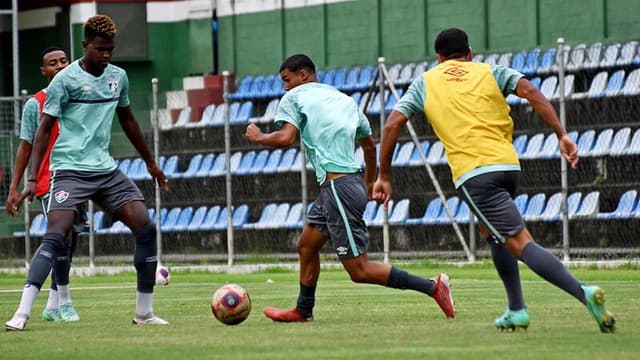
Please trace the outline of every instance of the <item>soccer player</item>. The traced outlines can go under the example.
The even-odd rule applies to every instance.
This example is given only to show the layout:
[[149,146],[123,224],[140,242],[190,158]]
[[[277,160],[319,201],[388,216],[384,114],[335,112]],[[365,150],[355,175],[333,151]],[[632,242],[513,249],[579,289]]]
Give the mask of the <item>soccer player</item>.
[[456,189],[481,222],[481,232],[490,244],[493,262],[504,284],[508,300],[506,312],[495,320],[495,326],[502,329],[528,328],[530,320],[523,298],[517,260],[521,260],[541,277],[572,295],[585,305],[598,324],[602,332],[614,332],[615,319],[604,307],[604,291],[600,287],[581,284],[562,264],[557,258],[534,241],[513,201],[520,175],[519,159],[512,143],[513,124],[505,98],[510,93],[528,100],[532,107],[553,130],[557,134],[560,153],[574,169],[578,163],[577,146],[566,133],[549,101],[521,74],[511,68],[471,62],[472,56],[466,32],[453,28],[443,31],[436,37],[435,44],[439,65],[415,79],[387,119],[381,143],[380,170],[373,189],[373,196],[377,201],[388,202],[392,197],[391,174],[391,156],[400,131],[412,115],[423,112],[444,146]]
[[131,142],[144,160],[153,179],[167,191],[167,178],[155,162],[145,142],[141,131],[130,109],[128,79],[124,70],[111,64],[116,28],[112,20],[105,15],[97,15],[88,19],[84,25],[84,56],[56,75],[47,89],[47,96],[40,125],[36,133],[32,158],[32,170],[28,184],[21,196],[31,198],[35,192],[36,174],[43,160],[43,156],[50,138],[51,130],[57,118],[60,128],[60,133],[51,153],[51,189],[52,199],[49,203],[48,224],[42,243],[32,260],[26,283],[19,306],[12,319],[5,323],[6,330],[23,330],[29,318],[34,299],[52,266],[53,258],[62,251],[75,217],[76,206],[92,199],[128,226],[135,236],[134,264],[137,272],[137,293],[133,324],[165,325],[169,323],[153,313],[153,288],[157,261],[156,230],[148,215],[141,192],[132,181],[119,170],[109,152],[110,134],[114,113],[118,115],[119,122]]
[[[79,232],[83,231],[85,224],[85,214],[83,205],[79,204],[76,214],[75,222],[70,234],[71,238],[66,241],[62,255],[56,257],[53,265],[51,277],[51,287],[47,303],[42,313],[42,320],[47,321],[53,321],[70,322],[79,321],[79,316],[72,304],[69,288],[69,274],[72,255],[75,248]],[[6,210],[9,216],[16,216],[23,202],[17,200],[21,197],[18,188],[31,154],[33,140],[42,112],[47,95],[46,89],[42,89],[26,102],[23,111],[20,136],[21,140],[17,150],[15,166],[6,203]],[[47,147],[45,157],[38,171],[37,182],[35,186],[35,196],[41,201],[43,212],[46,216],[48,209],[48,204],[51,199],[49,195],[49,181],[50,177],[49,164],[49,155],[58,135],[58,126],[57,122],[53,124],[51,137]],[[41,53],[42,65],[39,70],[49,84],[54,76],[69,64],[69,60],[64,50],[56,46],[47,48]]]
[[[296,308],[286,310],[268,307],[263,310],[265,315],[274,321],[287,322],[303,322],[312,320],[316,286],[320,271],[319,252],[330,237],[333,241],[333,248],[353,282],[377,284],[393,288],[415,290],[433,297],[448,318],[454,318],[455,311],[449,288],[449,280],[447,274],[441,274],[433,279],[423,278],[383,263],[369,261],[367,251],[369,243],[369,234],[362,216],[371,193],[376,169],[375,145],[368,120],[351,98],[332,87],[318,82],[315,72],[315,65],[306,55],[298,54],[287,58],[280,67],[280,73],[286,92],[279,104],[275,120],[280,129],[266,135],[254,124],[248,125],[245,136],[249,141],[273,147],[285,147],[293,144],[299,131],[307,157],[315,169],[316,177],[321,189],[309,212],[308,219],[297,245],[300,267],[300,285]],[[355,140],[363,147],[365,160],[364,181],[360,166],[354,158]]]

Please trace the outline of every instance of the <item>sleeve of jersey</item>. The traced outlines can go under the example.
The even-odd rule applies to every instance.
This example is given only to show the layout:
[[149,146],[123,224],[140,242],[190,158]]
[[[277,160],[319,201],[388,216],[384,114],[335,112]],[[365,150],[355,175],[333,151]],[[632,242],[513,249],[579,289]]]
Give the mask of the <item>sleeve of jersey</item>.
[[60,118],[61,114],[61,110],[64,104],[68,102],[69,96],[66,88],[64,84],[63,76],[56,76],[49,85],[47,89],[47,98],[44,107],[43,112],[53,117]]
[[301,116],[291,96],[287,93],[281,100],[278,106],[275,118],[275,122],[274,124],[276,129],[280,129],[284,124],[284,122],[290,123],[298,129],[300,130]]
[[365,138],[371,135],[372,131],[369,122],[367,118],[363,113],[362,111],[358,111],[359,116],[359,120],[358,125],[356,132],[356,138],[359,139]]
[[125,72],[123,72],[123,75],[121,81],[121,90],[117,107],[126,107],[130,105],[130,100],[128,95],[129,93],[129,83],[128,78]]
[[20,135],[20,139],[32,144],[34,138],[38,123],[38,118],[40,113],[38,101],[34,97],[28,99],[24,106],[21,121]]
[[401,98],[394,107],[395,110],[403,114],[407,118],[409,118],[415,114],[424,112],[425,89],[423,76],[419,76],[412,82],[407,91]]
[[502,92],[505,97],[510,94],[515,94],[518,82],[525,75],[511,68],[499,65],[492,65],[492,71],[493,75],[498,85]]

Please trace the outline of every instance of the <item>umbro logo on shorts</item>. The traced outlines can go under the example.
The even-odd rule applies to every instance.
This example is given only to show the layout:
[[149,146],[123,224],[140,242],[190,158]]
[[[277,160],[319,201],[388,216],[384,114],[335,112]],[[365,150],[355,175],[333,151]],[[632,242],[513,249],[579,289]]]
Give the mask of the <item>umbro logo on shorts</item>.
[[348,251],[348,249],[349,248],[340,246],[336,248],[338,255],[341,256],[347,255]]
[[65,191],[62,190],[57,192],[54,195],[55,199],[58,203],[62,203],[63,202],[69,197],[69,193]]

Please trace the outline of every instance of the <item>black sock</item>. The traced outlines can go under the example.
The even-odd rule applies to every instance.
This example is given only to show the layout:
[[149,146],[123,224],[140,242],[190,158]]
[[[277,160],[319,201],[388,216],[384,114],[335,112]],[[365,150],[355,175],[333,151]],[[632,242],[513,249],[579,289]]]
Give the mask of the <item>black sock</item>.
[[524,247],[521,255],[522,261],[526,264],[537,274],[546,280],[572,295],[586,305],[586,301],[584,293],[581,287],[581,283],[570,273],[556,257],[545,249],[534,242],[531,242]]
[[34,285],[40,288],[51,270],[56,257],[63,247],[64,241],[64,236],[56,233],[46,233],[43,237],[40,247],[36,251],[31,261],[31,266],[28,273],[27,279],[27,283]]
[[53,264],[52,273],[52,283],[55,278],[56,285],[60,285],[64,286],[69,284],[70,257],[69,255],[71,251],[70,245],[71,239],[65,239],[64,248],[61,254],[58,254]]
[[152,293],[155,282],[155,275],[157,263],[157,254],[156,231],[155,224],[150,223],[135,233],[134,265],[137,272],[137,290],[144,293]]
[[411,274],[406,271],[396,268],[392,266],[386,286],[392,288],[400,289],[402,290],[409,289],[421,292],[428,295],[432,295],[435,290],[435,282],[432,280]]
[[525,308],[519,273],[518,261],[509,251],[502,246],[489,239],[486,239],[490,245],[492,257],[495,267],[503,283],[508,299],[508,305],[510,310],[519,310]]
[[303,317],[310,318],[312,317],[313,309],[315,302],[315,296],[316,286],[307,286],[301,283],[300,282],[300,286],[299,295],[297,301],[297,310]]

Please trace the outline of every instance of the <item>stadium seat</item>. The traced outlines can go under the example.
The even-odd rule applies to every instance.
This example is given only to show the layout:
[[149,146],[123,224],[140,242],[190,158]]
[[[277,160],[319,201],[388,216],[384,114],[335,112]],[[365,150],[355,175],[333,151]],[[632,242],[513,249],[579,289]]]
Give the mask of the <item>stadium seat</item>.
[[267,97],[272,98],[276,98],[280,97],[285,94],[284,93],[284,85],[280,77],[281,76],[275,76],[272,81],[270,87],[267,92]]
[[[229,105],[228,112],[229,121],[233,126],[233,122],[237,116],[239,111],[242,104],[239,102],[234,102]],[[224,113],[222,119],[223,121],[221,125],[224,125]]]
[[539,74],[545,74],[550,72],[556,60],[556,55],[557,49],[554,47],[550,48],[543,53],[538,67],[536,73]]
[[531,216],[526,220],[531,221],[549,221],[553,218],[559,216],[561,210],[562,204],[562,192],[552,194],[547,201],[543,211],[538,215]]
[[237,88],[236,92],[228,94],[229,99],[232,100],[240,100],[242,99],[249,94],[253,81],[254,80],[252,76],[245,76],[240,82]]
[[387,69],[387,70],[389,77],[389,78],[393,84],[397,86],[400,85],[400,73],[403,66],[402,64],[395,64],[391,66]]
[[122,173],[126,175],[128,174],[128,170],[131,164],[131,160],[127,158],[122,160],[118,163],[118,168]]
[[166,160],[164,165],[163,167],[163,171],[168,179],[171,179],[175,177],[175,174],[179,173],[178,172],[178,165],[179,159],[177,155],[172,155]]
[[[209,230],[213,229],[219,217],[222,208],[218,205],[216,205],[209,208],[206,213],[204,218],[200,224],[196,227],[191,230]],[[226,215],[226,210],[225,213]]]
[[530,76],[536,73],[539,66],[540,50],[539,48],[535,48],[528,52],[525,63],[522,73],[525,75]]
[[567,64],[566,69],[570,71],[580,70],[584,65],[586,54],[586,44],[582,43],[574,46],[569,55],[569,60]]
[[242,103],[239,108],[237,112],[235,113],[233,117],[230,117],[230,125],[240,125],[247,124],[252,115],[253,111],[253,101],[247,101]]
[[444,149],[442,144],[440,141],[436,141],[431,145],[427,159],[429,163],[429,164],[434,165],[440,164],[443,162],[444,154]]
[[411,81],[412,81],[418,77],[423,75],[424,73],[427,69],[427,64],[424,62],[420,62],[415,65],[415,66],[412,78],[411,77]]
[[276,149],[271,152],[267,161],[265,165],[262,169],[262,172],[266,174],[272,173],[276,172],[280,162],[281,157],[283,152],[282,149]]
[[342,86],[338,88],[338,90],[345,91],[351,91],[355,90],[358,85],[358,78],[360,75],[360,66],[354,66],[347,72],[346,77]]
[[[565,99],[567,99],[571,98],[574,92],[575,85],[575,75],[571,74],[569,74],[565,76],[564,87],[564,95]],[[560,97],[560,86],[558,86],[555,92],[551,98],[552,100],[559,99]]]
[[614,43],[607,46],[605,50],[602,58],[600,62],[600,68],[604,68],[609,67],[616,65],[616,61],[617,61],[620,50],[621,44],[619,43]]
[[225,174],[226,164],[226,153],[220,153],[216,158],[207,175],[208,176],[220,176]]
[[208,104],[203,111],[200,121],[196,122],[190,122],[185,125],[187,127],[205,126],[209,126],[212,125],[213,120],[216,107],[216,104]]
[[110,228],[106,229],[105,230],[106,233],[113,234],[124,234],[132,232],[130,230],[122,221],[119,220],[114,222]]
[[227,112],[229,108],[228,104],[222,103],[217,106],[214,111],[211,119],[212,120],[207,122],[207,125],[214,126],[224,126],[225,118]]
[[[457,213],[460,202],[459,197],[453,196],[446,200],[448,201],[445,203],[451,212],[451,214],[455,219],[455,214]],[[452,222],[446,209],[443,205],[441,211],[435,219],[435,224],[451,224]]]
[[627,78],[623,87],[620,92],[622,95],[629,96],[634,96],[640,94],[640,68],[636,68],[630,72]]
[[[375,215],[371,221],[367,222],[367,226],[382,226],[384,221],[385,206],[381,203],[377,208]],[[389,200],[387,204],[387,208],[388,214],[392,214],[394,207],[394,202],[393,200]]]
[[609,128],[604,130],[599,133],[597,138],[591,150],[588,154],[583,154],[583,156],[589,156],[598,157],[603,156],[608,154],[611,148],[611,143],[613,135],[613,129]]
[[[366,112],[369,115],[379,115],[381,111],[380,104],[380,92],[376,92],[375,96],[374,96],[372,101],[370,102]],[[386,104],[389,100],[390,92],[389,90],[385,90],[382,95],[384,103]]]
[[197,209],[196,209],[191,218],[191,219],[187,225],[185,230],[190,231],[195,231],[199,229],[204,221],[207,214],[207,212],[208,208],[206,206],[202,206]]
[[167,231],[185,231],[189,225],[192,219],[193,215],[193,207],[188,206],[190,207],[187,207],[183,208],[179,215],[178,219],[173,227],[169,230]]
[[434,219],[437,218],[442,208],[442,202],[440,198],[436,197],[429,202],[426,207],[423,216],[419,218],[409,218],[404,224],[408,225],[431,224],[434,223]]
[[274,203],[270,203],[265,205],[258,220],[254,223],[248,223],[244,224],[243,228],[248,229],[262,228],[266,228],[268,224],[272,222],[276,210],[278,205]]
[[640,128],[635,131],[635,132],[629,144],[624,153],[627,155],[635,155],[640,154]]
[[389,224],[397,225],[398,224],[404,224],[408,218],[409,214],[410,199],[404,199],[399,201],[393,208],[393,212],[390,215],[388,219]]
[[522,73],[524,69],[527,55],[527,51],[526,50],[522,50],[515,54],[512,58],[510,67],[516,70],[517,71]]
[[577,143],[578,151],[579,154],[588,154],[590,153],[593,146],[594,141],[595,137],[595,131],[593,130],[588,130],[584,132],[583,132],[578,139]]
[[464,201],[460,201],[457,212],[456,213],[454,217],[456,222],[462,224],[468,224],[469,222],[471,213],[469,208],[466,202]]
[[[385,114],[389,114],[393,109],[393,108],[397,102],[397,101],[395,97],[390,91],[390,94],[388,98],[384,108],[385,110]],[[403,97],[404,91],[402,88],[398,88],[397,87],[396,92],[399,98]]]
[[191,107],[184,107],[180,112],[178,117],[176,121],[173,125],[173,127],[183,127],[187,126],[187,124],[191,122],[191,119],[192,111]]
[[302,208],[302,204],[303,203],[299,202],[291,206],[283,225],[286,228],[297,228],[302,222],[303,215]]
[[619,56],[616,62],[616,66],[626,66],[632,64],[633,60],[638,48],[638,41],[633,40],[625,43],[621,46]]
[[514,198],[514,204],[522,216],[525,212],[528,201],[528,194],[523,193],[518,195]]
[[134,180],[139,180],[143,177],[142,176],[140,168],[142,165],[146,170],[146,165],[142,159],[138,157],[138,158],[133,159],[130,165],[126,174],[129,177]]
[[369,88],[369,86],[373,80],[373,76],[376,70],[373,66],[369,65],[370,66],[365,66],[360,69],[360,74],[358,74],[358,82],[354,88],[354,90],[365,90]]
[[611,75],[603,92],[602,96],[616,96],[621,94],[625,79],[625,70],[618,70]]
[[472,58],[472,62],[474,62],[478,63],[483,62],[484,58],[484,54],[476,53],[474,53]]
[[505,53],[501,53],[497,60],[497,64],[503,66],[508,67],[511,65],[513,54],[512,52],[503,52]]
[[508,94],[510,95],[507,95],[506,100],[509,105],[516,105],[522,103],[521,98],[516,95],[512,94]]
[[295,148],[290,148],[285,151],[282,156],[279,164],[276,170],[276,172],[283,172],[290,171],[293,164],[295,160],[297,155],[298,149],[294,147]]
[[188,166],[184,173],[176,173],[174,174],[174,178],[193,178],[200,167],[200,163],[202,162],[203,155],[201,154],[197,154],[192,157]]
[[276,115],[279,102],[279,99],[273,99],[268,103],[264,113],[261,117],[257,118],[257,122],[262,123],[269,123],[273,121],[274,121]]
[[221,206],[219,210],[219,213],[216,222],[212,225],[213,226],[209,229],[218,230],[226,229],[227,225],[227,216],[228,212],[226,206]]
[[[563,63],[565,70],[570,60],[571,46],[567,45],[564,45],[563,50]],[[554,63],[551,68],[551,71],[556,73],[559,72],[559,65],[560,67],[559,60],[560,60],[558,56],[560,54],[556,54],[556,57]]]
[[248,169],[247,173],[250,174],[256,174],[262,171],[269,157],[269,150],[264,149],[266,150],[262,150],[256,155],[251,167]]
[[180,207],[175,207],[168,211],[166,218],[162,221],[161,226],[161,230],[164,232],[172,231],[178,222],[179,216],[182,210]]
[[[409,166],[415,166],[422,165],[424,164],[418,148],[414,146],[411,156],[409,160]],[[426,158],[428,158],[430,148],[430,144],[428,140],[424,140],[422,141],[421,142],[421,147],[422,151]]]
[[284,227],[285,222],[289,213],[291,207],[289,203],[283,203],[278,205],[274,213],[272,220],[268,225],[269,228],[279,228]]
[[595,42],[588,47],[586,51],[586,56],[585,60],[583,64],[583,68],[590,69],[594,69],[599,67],[602,55],[602,42]]
[[530,198],[527,205],[526,209],[523,215],[524,220],[527,221],[530,219],[536,218],[540,216],[543,210],[545,205],[546,195],[543,193],[538,193]]
[[629,144],[631,130],[629,127],[625,127],[618,130],[615,134],[611,143],[609,150],[609,156],[618,156],[624,154]]
[[334,80],[336,72],[336,70],[334,69],[332,69],[325,72],[323,77],[322,78],[321,82],[325,84],[333,86],[334,84]]
[[362,93],[358,91],[354,91],[350,96],[358,106],[359,106],[361,98],[362,98]]
[[585,96],[588,98],[594,98],[603,97],[604,93],[608,79],[608,73],[605,71],[601,71],[594,77],[591,83],[587,92],[583,94],[574,93],[574,98],[581,98]]
[[238,167],[233,173],[233,174],[242,175],[248,174],[252,167],[256,156],[256,152],[254,151],[247,151],[249,152],[243,154],[240,163]]
[[[232,215],[232,226],[235,228],[242,228],[246,224],[248,217],[248,206],[243,204],[234,209]],[[221,208],[221,210],[217,220],[213,228],[215,230],[222,230],[227,228],[227,207]]]
[[42,230],[43,226],[43,224],[46,224],[46,219],[44,215],[45,214],[39,213],[38,214],[34,216],[31,222],[29,229],[29,235],[32,236],[42,236],[44,235],[44,231]]
[[513,140],[513,145],[515,150],[519,157],[523,154],[526,148],[527,141],[528,137],[526,134],[522,134]]
[[544,134],[538,133],[531,137],[527,144],[526,150],[524,152],[521,156],[522,159],[533,159],[537,158],[542,148],[544,140]]
[[599,198],[600,194],[597,190],[589,193],[583,198],[581,203],[576,212],[574,218],[587,218],[594,217],[598,214],[599,210]]
[[[582,193],[580,192],[574,192],[567,197],[567,213],[569,218],[572,218],[576,213],[581,201]],[[562,208],[560,208],[557,215],[548,217],[543,217],[542,221],[560,221],[562,214]]]
[[262,94],[263,88],[266,85],[265,76],[260,75],[255,77],[252,82],[248,90],[242,97],[236,100],[249,99],[256,99]]
[[346,80],[347,71],[347,67],[342,67],[338,69],[337,69],[334,76],[333,81],[333,85],[336,89],[341,90],[345,90],[344,88]]
[[493,53],[486,55],[483,60],[484,63],[491,65],[497,65],[498,57],[499,59],[500,54],[496,53]]
[[605,213],[597,213],[596,218],[600,220],[619,219],[626,219],[632,217],[632,212],[635,208],[636,203],[637,199],[637,190],[629,190],[622,194],[620,198],[617,206],[615,210],[611,212]]
[[398,151],[398,154],[394,157],[392,162],[392,166],[408,166],[414,149],[414,144],[411,140],[401,145]]
[[199,167],[195,174],[195,177],[204,177],[208,176],[214,163],[215,156],[213,153],[209,153],[203,157]]
[[408,63],[403,66],[400,72],[398,80],[398,85],[406,85],[412,82],[414,78],[413,77],[415,67],[415,63]]
[[561,156],[560,155],[558,147],[558,139],[555,133],[551,133],[547,135],[547,136],[538,154],[537,158],[546,159],[557,157]]

